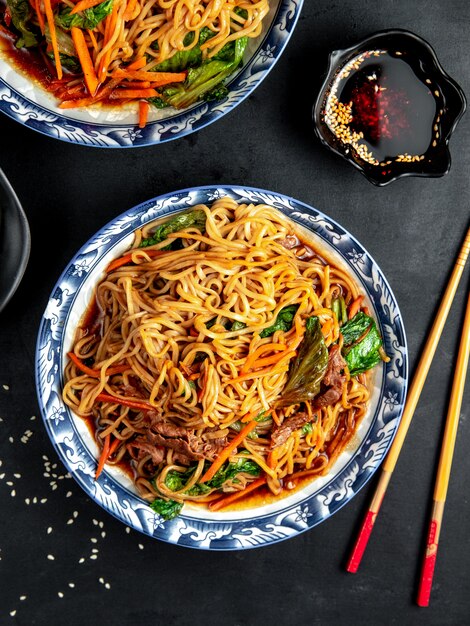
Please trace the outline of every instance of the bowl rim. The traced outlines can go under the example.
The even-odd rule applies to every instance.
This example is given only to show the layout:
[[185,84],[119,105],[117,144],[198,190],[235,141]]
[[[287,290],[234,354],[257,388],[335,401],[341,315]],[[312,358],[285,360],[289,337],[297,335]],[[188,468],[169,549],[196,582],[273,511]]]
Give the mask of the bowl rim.
[[[345,505],[368,481],[379,466],[392,442],[402,415],[408,381],[408,352],[403,320],[395,297],[382,271],[367,251],[346,229],[320,211],[307,204],[280,193],[252,187],[232,185],[210,185],[188,188],[163,194],[135,206],[111,220],[79,249],[65,268],[52,291],[41,321],[37,339],[35,376],[38,401],[46,430],[61,460],[78,483],[92,499],[109,513],[133,528],[157,539],[191,548],[218,550],[235,550],[259,547],[287,539],[319,524]],[[274,512],[264,513],[258,510],[245,520],[235,514],[228,519],[203,520],[183,511],[179,517],[163,523],[143,500],[127,491],[114,481],[109,471],[105,469],[95,483],[96,451],[92,455],[74,431],[70,409],[61,402],[63,342],[69,313],[81,288],[100,262],[107,263],[106,252],[113,251],[117,242],[123,242],[138,225],[182,210],[201,202],[211,202],[222,195],[227,195],[241,201],[270,204],[281,210],[295,222],[306,227],[341,255],[364,290],[381,311],[375,311],[391,361],[383,364],[380,393],[375,409],[361,443],[341,470],[331,476],[320,490],[299,496],[295,504],[287,506],[281,499]],[[93,280],[94,285],[98,279],[98,273]]]
[[253,54],[238,72],[226,83],[230,90],[228,97],[220,102],[199,102],[166,118],[149,122],[144,129],[139,129],[137,121],[133,124],[106,123],[78,120],[35,102],[10,85],[4,78],[0,77],[0,111],[25,126],[47,136],[69,143],[107,149],[134,148],[156,145],[187,136],[204,128],[232,111],[240,104],[257,88],[270,72],[282,55],[294,32],[305,0],[280,0],[271,24]]
[[[26,270],[29,261],[31,249],[31,234],[28,219],[21,203],[11,183],[2,168],[0,168],[0,186],[4,189],[14,208],[14,215],[11,215],[9,210],[8,221],[14,220],[20,233],[20,241],[13,242],[18,246],[16,256],[14,277],[8,289],[2,294],[0,294],[0,313],[4,309],[18,288]],[[0,221],[3,222],[3,216],[0,216]],[[4,213],[1,206],[0,212]],[[2,230],[5,227],[1,225]]]
[[[329,52],[327,67],[324,74],[324,79],[312,108],[312,114],[314,133],[321,143],[334,153],[340,156],[359,171],[368,181],[379,187],[383,187],[401,178],[412,177],[438,178],[448,174],[451,168],[452,159],[449,147],[450,140],[457,126],[467,109],[467,100],[464,92],[460,85],[448,73],[443,67],[434,48],[425,38],[410,30],[398,28],[389,28],[376,31],[365,37],[347,48],[339,48]],[[460,101],[460,108],[452,114],[453,120],[446,135],[441,140],[442,157],[446,165],[444,169],[438,172],[416,171],[404,170],[384,180],[378,178],[368,174],[360,163],[351,158],[327,139],[320,129],[320,118],[322,105],[331,82],[339,69],[344,63],[346,58],[355,53],[381,39],[394,36],[408,38],[419,44],[428,54],[435,66],[443,81],[453,89]]]

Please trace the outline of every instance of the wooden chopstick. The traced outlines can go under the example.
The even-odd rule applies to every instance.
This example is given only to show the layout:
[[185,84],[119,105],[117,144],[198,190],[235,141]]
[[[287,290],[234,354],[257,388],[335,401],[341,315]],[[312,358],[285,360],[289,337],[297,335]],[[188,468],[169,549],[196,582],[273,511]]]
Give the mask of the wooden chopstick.
[[449,481],[463,395],[469,358],[470,344],[470,295],[469,295],[456,365],[443,438],[433,497],[433,504],[427,539],[426,551],[424,557],[419,589],[418,593],[417,604],[422,607],[428,606],[432,587],[432,583],[437,553],[439,537],[442,526],[442,520]]
[[454,266],[435,319],[421,356],[409,390],[402,417],[392,444],[383,464],[377,485],[348,562],[346,568],[348,572],[353,573],[357,572],[359,566],[371,534],[391,477],[399,456],[411,422],[444,326],[470,251],[470,228],[469,228]]

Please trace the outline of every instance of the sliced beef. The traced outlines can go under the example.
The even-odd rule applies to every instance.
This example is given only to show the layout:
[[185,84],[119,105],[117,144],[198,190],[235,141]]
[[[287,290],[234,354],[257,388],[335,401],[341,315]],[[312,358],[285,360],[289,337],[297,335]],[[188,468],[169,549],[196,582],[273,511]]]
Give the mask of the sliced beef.
[[204,455],[191,447],[188,441],[180,437],[173,438],[171,437],[165,437],[159,434],[148,431],[147,434],[147,438],[152,445],[157,446],[163,446],[174,450],[186,456],[192,460],[200,460],[205,458]]
[[346,364],[342,356],[338,345],[334,345],[330,348],[327,368],[323,379],[321,385],[320,393],[316,397],[313,402],[313,408],[317,409],[334,404],[341,398],[343,386],[346,378],[342,372]]
[[165,455],[164,446],[156,446],[150,443],[144,438],[139,437],[127,445],[127,449],[132,458],[138,462],[141,461],[144,456],[150,455],[154,465],[159,465],[163,460]]
[[283,247],[290,250],[298,246],[299,244],[299,240],[296,235],[287,235],[285,239],[281,241],[280,242]]
[[302,427],[310,421],[309,416],[305,411],[300,411],[285,419],[281,425],[276,427],[271,434],[271,448],[275,448],[285,443],[292,433]]

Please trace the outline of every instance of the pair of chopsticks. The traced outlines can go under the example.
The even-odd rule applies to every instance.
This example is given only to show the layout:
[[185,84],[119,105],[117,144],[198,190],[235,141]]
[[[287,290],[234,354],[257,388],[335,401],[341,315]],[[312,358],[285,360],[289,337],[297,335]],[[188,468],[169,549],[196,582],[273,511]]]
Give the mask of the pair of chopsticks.
[[[422,390],[443,329],[470,251],[470,227],[458,256],[421,357],[408,394],[401,420],[392,444],[384,461],[378,483],[346,567],[347,571],[353,573],[357,572],[386,492],[391,476],[394,470]],[[432,587],[432,582],[447,490],[448,486],[469,357],[470,343],[470,296],[469,294],[461,337],[443,438],[433,497],[433,504],[427,539],[427,548],[424,558],[417,600],[419,606],[428,606]]]

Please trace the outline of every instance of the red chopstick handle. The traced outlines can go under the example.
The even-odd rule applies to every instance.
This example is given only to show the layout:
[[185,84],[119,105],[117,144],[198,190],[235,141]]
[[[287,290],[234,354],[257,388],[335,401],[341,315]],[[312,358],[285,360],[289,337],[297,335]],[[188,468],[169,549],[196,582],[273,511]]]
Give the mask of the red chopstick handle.
[[426,549],[424,558],[417,600],[417,604],[421,607],[428,607],[432,588],[433,577],[435,566],[438,546],[438,542],[440,526],[440,519],[432,518],[429,526]]
[[376,487],[372,501],[364,519],[349,560],[345,569],[351,573],[356,573],[363,556],[378,514],[390,480],[391,473],[382,468],[380,477]]
[[377,514],[378,513],[371,510],[368,510],[362,525],[357,539],[352,552],[346,568],[349,573],[356,573],[363,556],[374,525]]

